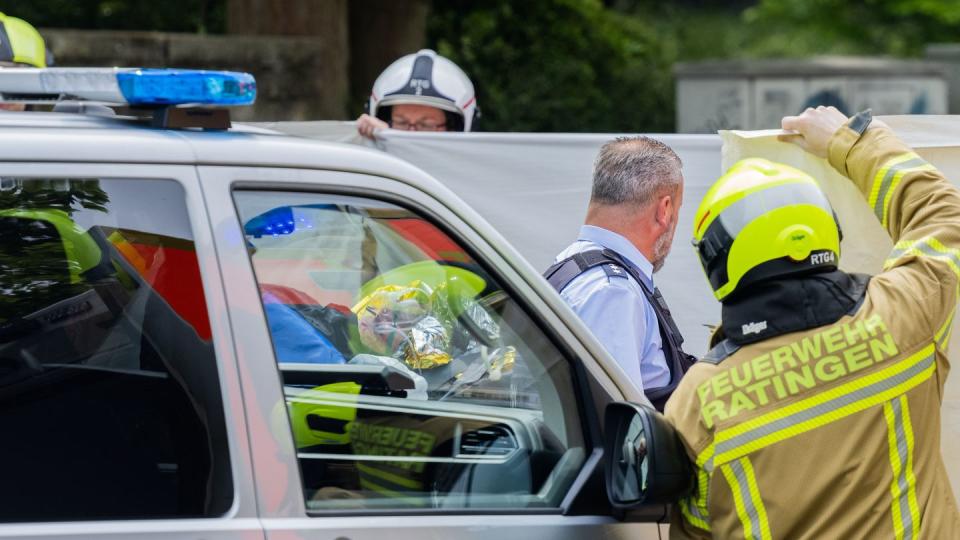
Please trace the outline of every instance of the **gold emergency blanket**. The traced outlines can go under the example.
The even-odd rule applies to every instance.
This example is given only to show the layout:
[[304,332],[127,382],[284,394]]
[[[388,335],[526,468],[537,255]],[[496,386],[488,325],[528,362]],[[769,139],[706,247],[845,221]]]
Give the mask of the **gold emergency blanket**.
[[[455,356],[470,358],[476,356],[484,370],[495,381],[500,375],[512,371],[516,360],[516,350],[512,346],[496,348],[490,352],[477,341],[477,333],[491,343],[499,341],[499,327],[486,310],[474,299],[452,291],[445,281],[432,288],[422,280],[415,280],[405,285],[383,285],[361,299],[351,310],[357,315],[360,340],[374,354],[397,358],[414,370],[430,369],[449,364]],[[467,321],[473,326],[472,332],[464,327]]]

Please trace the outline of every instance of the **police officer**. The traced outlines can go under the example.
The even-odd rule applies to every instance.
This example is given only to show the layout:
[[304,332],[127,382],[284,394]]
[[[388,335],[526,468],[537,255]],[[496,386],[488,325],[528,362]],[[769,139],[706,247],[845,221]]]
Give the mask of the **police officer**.
[[865,112],[848,119],[835,108],[821,108],[783,119],[783,127],[799,133],[791,138],[812,153],[822,157],[854,183],[895,245],[880,273],[871,277],[839,271],[840,231],[829,202],[812,177],[796,169],[757,158],[734,165],[706,194],[694,220],[694,241],[709,282],[722,306],[722,327],[714,348],[688,372],[665,409],[696,466],[697,488],[673,516],[671,538],[960,538],[960,518],[940,453],[940,407],[949,364],[946,351],[956,304],[960,257],[960,194],[940,173]]
[[640,136],[619,138],[603,145],[595,162],[592,193],[585,224],[581,229],[577,240],[558,255],[555,263],[543,275],[585,323],[636,385],[645,391],[646,395],[659,411],[692,360],[681,350],[682,338],[658,290],[654,287],[653,274],[661,268],[670,249],[682,201],[683,181],[680,159],[668,146],[654,139]]
[[374,83],[366,112],[357,119],[357,128],[360,135],[373,139],[377,129],[391,128],[402,130],[431,131],[471,131],[479,114],[474,88],[469,78],[455,63],[431,50],[425,49],[413,54],[407,55],[397,60],[383,71]]

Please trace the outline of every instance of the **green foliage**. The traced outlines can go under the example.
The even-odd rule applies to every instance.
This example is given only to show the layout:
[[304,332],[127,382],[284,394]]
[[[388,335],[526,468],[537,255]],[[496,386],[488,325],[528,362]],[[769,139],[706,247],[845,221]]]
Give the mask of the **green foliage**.
[[598,0],[492,0],[484,2],[465,0],[435,0],[428,28],[428,42],[463,68],[475,83],[483,113],[481,128],[488,131],[651,132],[672,130],[674,118],[671,64],[673,55],[649,26],[642,21],[607,10]]
[[9,0],[0,0],[0,12],[26,20],[38,27],[164,31],[183,32],[222,33],[225,27],[226,0]]
[[59,210],[71,215],[79,208],[103,212],[107,212],[106,206],[109,201],[109,196],[100,186],[99,180],[81,179],[58,179],[50,180],[32,179],[28,181],[15,178],[4,178],[5,181],[15,182],[15,189],[5,189],[0,192],[0,209],[5,210]]
[[[747,57],[802,57],[819,54],[887,54],[918,57],[927,43],[956,41],[960,35],[960,0],[671,0],[434,0],[428,23],[428,44],[458,63],[474,81],[483,113],[480,129],[491,131],[668,132],[674,128],[674,89],[671,68],[675,61]],[[226,30],[226,0],[0,0],[0,11],[23,18],[40,27],[124,29],[221,33]]]
[[38,211],[36,217],[0,215],[0,318],[0,335],[28,331],[31,325],[26,323],[7,325],[8,321],[53,304],[59,301],[86,292],[88,286],[70,283],[70,265],[78,263],[69,260],[63,244],[70,239],[61,238],[54,225],[44,219],[44,211],[59,210],[69,215],[81,208],[105,212],[110,196],[100,188],[99,180],[82,179],[54,180],[3,178],[4,182],[13,182],[0,191],[0,211],[21,210]]
[[757,56],[803,56],[813,54],[888,54],[906,56],[919,56],[927,43],[956,41],[960,31],[960,3],[955,0],[867,0],[859,2],[850,2],[843,0],[761,0],[758,5],[744,11],[743,20],[756,35],[749,52]]

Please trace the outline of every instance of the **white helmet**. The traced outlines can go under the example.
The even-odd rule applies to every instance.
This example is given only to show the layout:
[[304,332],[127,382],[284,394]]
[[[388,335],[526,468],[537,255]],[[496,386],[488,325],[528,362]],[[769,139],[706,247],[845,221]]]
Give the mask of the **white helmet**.
[[368,114],[389,122],[391,106],[399,104],[410,104],[431,106],[446,112],[448,129],[452,131],[471,131],[479,114],[473,84],[464,72],[453,62],[428,49],[423,49],[416,53],[404,56],[394,62],[383,71],[374,83],[368,106]]

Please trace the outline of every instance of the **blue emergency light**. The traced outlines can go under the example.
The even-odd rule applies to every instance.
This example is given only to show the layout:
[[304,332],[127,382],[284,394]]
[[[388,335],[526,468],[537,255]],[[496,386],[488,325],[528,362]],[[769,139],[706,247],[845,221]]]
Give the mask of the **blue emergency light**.
[[327,210],[336,209],[336,205],[324,204],[317,205],[287,206],[274,208],[255,217],[244,224],[244,231],[246,235],[258,238],[265,236],[277,237],[307,230],[314,229],[314,220],[309,216],[317,210]]
[[256,97],[256,82],[252,74],[237,72],[175,69],[116,68],[0,68],[0,102],[46,103],[67,100],[145,107],[164,107],[191,105],[220,107],[252,105]]
[[149,118],[154,127],[171,128],[228,129],[231,125],[229,113],[225,107],[252,105],[256,97],[256,81],[252,75],[239,72],[173,69],[117,68],[0,68],[0,102],[49,105],[53,103],[55,112],[66,103],[80,102],[130,107],[139,118]]
[[138,69],[129,71],[117,71],[116,76],[119,88],[126,102],[131,105],[161,105],[194,104],[217,106],[240,106],[253,104],[256,97],[256,82],[253,76],[247,73],[219,71],[167,69]]

